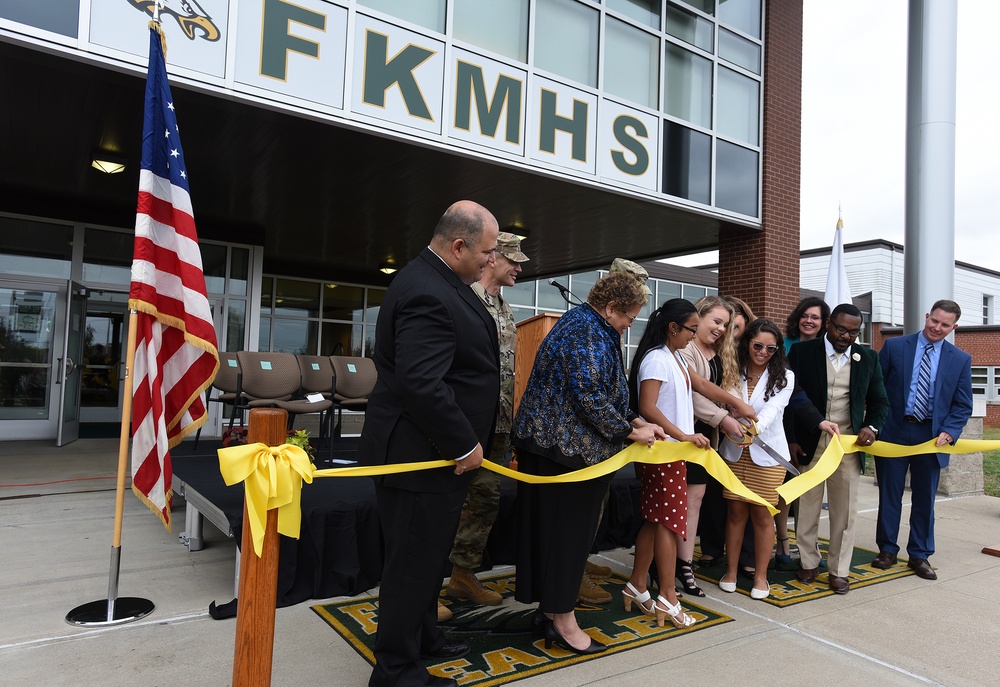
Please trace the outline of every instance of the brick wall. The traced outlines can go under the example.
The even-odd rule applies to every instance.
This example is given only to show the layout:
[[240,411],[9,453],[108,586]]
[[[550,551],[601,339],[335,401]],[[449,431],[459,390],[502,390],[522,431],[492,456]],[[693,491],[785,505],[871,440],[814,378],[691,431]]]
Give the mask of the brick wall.
[[757,315],[773,319],[783,327],[787,316],[799,301],[801,100],[802,48],[802,0],[771,0],[767,4],[764,74],[763,179],[763,232],[724,225],[720,231],[719,262],[719,293],[739,296],[748,302]]

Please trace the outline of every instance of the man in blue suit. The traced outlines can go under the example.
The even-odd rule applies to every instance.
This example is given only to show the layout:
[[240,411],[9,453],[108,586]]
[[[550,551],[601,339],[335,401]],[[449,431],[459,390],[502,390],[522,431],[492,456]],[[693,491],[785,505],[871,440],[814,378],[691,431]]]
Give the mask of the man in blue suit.
[[[889,402],[888,416],[880,438],[888,442],[904,445],[915,445],[934,439],[938,447],[956,442],[972,413],[971,356],[943,339],[956,329],[961,310],[956,302],[949,300],[938,300],[925,317],[925,326],[921,332],[888,340],[878,354]],[[934,505],[941,469],[949,464],[948,454],[925,454],[901,458],[875,458],[875,464],[880,498],[876,536],[879,552],[872,563],[873,567],[887,569],[895,563],[899,548],[897,541],[906,471],[910,470],[911,492],[910,532],[907,546],[908,564],[920,578],[933,580],[938,577],[928,560],[934,552]]]

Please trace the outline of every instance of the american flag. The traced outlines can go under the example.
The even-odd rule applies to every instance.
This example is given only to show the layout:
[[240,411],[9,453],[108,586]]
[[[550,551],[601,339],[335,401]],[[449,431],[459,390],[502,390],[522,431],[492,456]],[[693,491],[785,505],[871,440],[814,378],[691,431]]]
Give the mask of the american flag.
[[135,238],[129,304],[137,313],[135,361],[133,366],[132,453],[132,491],[159,515],[169,530],[171,521],[172,471],[169,449],[206,422],[207,414],[203,393],[211,384],[219,367],[216,336],[208,299],[189,192],[188,179],[158,26],[151,23],[149,60]]

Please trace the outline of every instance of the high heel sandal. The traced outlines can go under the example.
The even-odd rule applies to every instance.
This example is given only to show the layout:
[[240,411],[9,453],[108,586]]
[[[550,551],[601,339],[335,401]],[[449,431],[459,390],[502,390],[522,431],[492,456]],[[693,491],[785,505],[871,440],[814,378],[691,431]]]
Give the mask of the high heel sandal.
[[581,649],[577,649],[567,642],[551,621],[545,625],[544,636],[545,634],[544,647],[549,650],[554,642],[560,648],[581,655],[589,655],[599,653],[605,650],[607,646],[591,638],[588,647]]
[[686,628],[691,626],[697,622],[695,618],[683,612],[680,602],[675,605],[671,605],[670,602],[661,595],[657,597],[654,607],[656,622],[658,627],[663,627],[666,618],[669,617],[674,626],[680,628]]
[[697,585],[693,572],[693,565],[691,561],[685,561],[681,559],[677,559],[677,569],[676,582],[682,586],[676,591],[681,591],[695,597],[705,597],[705,592]]
[[653,608],[656,603],[652,599],[648,589],[641,593],[629,582],[628,581],[622,591],[624,606],[624,610],[627,612],[631,611],[631,607],[633,602],[637,603],[641,611],[647,615],[653,615]]

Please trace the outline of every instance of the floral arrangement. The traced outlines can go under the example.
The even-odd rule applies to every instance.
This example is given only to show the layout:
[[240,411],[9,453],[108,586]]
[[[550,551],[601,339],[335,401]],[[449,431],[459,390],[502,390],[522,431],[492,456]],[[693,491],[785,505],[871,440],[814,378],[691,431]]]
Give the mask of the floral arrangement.
[[[285,443],[297,446],[303,449],[307,454],[312,462],[315,460],[315,448],[311,445],[309,434],[305,428],[296,430],[289,430],[287,436]],[[228,447],[238,445],[244,445],[248,443],[246,427],[235,427],[224,430],[222,439],[223,447]]]

